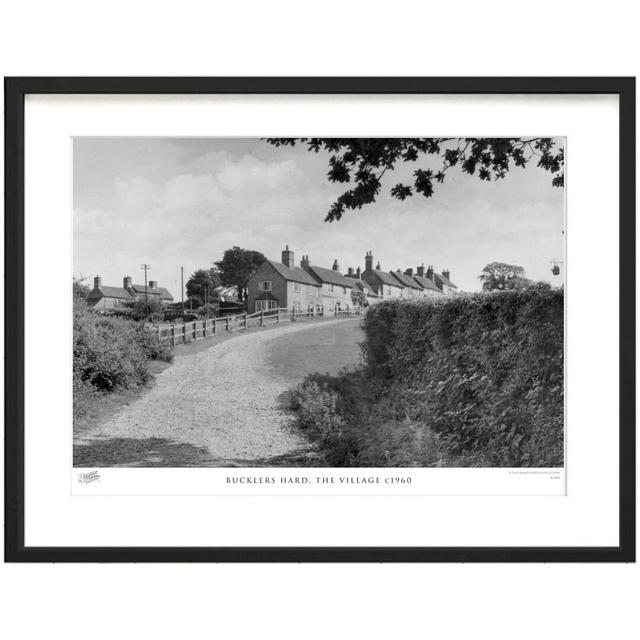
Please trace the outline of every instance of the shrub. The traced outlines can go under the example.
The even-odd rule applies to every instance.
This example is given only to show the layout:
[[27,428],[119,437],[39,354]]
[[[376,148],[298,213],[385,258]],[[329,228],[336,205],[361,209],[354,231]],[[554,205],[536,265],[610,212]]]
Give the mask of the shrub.
[[74,419],[83,418],[88,415],[91,411],[98,392],[95,387],[88,382],[81,379],[81,377],[74,372],[73,381],[73,413]]
[[[373,374],[390,381],[393,388],[413,395],[413,402],[407,403],[407,414],[416,420],[428,412],[433,430],[446,438],[450,451],[457,453],[483,452],[493,466],[553,466],[563,464],[563,291],[539,288],[520,292],[508,292],[461,297],[438,302],[420,301],[405,303],[390,301],[373,308],[365,318],[365,358]],[[385,331],[387,342],[384,349],[378,341]]]
[[99,390],[110,391],[116,388],[133,388],[146,383],[151,378],[148,369],[148,361],[153,358],[171,360],[171,354],[167,347],[163,346],[155,335],[136,322],[122,318],[102,316],[91,311],[81,299],[76,298],[74,306],[73,355],[74,386],[84,382]]
[[123,302],[121,307],[106,310],[104,315],[108,316],[125,318],[139,321],[144,319],[154,322],[158,322],[164,319],[166,309],[162,301],[155,296],[149,297],[148,302],[143,295],[135,300]]
[[[293,396],[303,420],[313,426],[311,433],[321,433],[338,423],[342,449],[338,454],[339,464],[374,466],[561,466],[563,462],[564,401],[563,384],[563,291],[537,288],[524,291],[481,294],[440,300],[385,301],[370,308],[364,319],[365,340],[362,347],[366,365],[359,372],[333,377],[308,378]],[[320,436],[320,444],[334,454],[338,448]]]
[[159,360],[169,362],[173,361],[173,350],[168,344],[161,341],[156,331],[147,329],[138,325],[137,330],[139,334],[139,340],[147,358],[153,360]]

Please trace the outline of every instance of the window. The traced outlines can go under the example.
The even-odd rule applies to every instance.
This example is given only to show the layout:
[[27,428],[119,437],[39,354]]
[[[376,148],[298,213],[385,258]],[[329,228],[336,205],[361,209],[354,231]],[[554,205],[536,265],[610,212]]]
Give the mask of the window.
[[346,295],[347,291],[347,290],[346,286],[344,286],[342,287],[343,291],[343,294]]
[[271,300],[258,300],[255,304],[255,312],[270,310],[275,309],[279,306],[278,305],[277,301]]
[[294,292],[299,293],[300,293],[301,287],[301,286],[299,282],[294,282]]
[[264,291],[272,291],[272,282],[270,281],[262,281],[260,282],[259,283],[259,290]]
[[391,294],[391,288],[389,287],[387,287],[387,295],[390,296]]
[[333,284],[329,284],[329,291],[332,292],[334,291],[334,286]]

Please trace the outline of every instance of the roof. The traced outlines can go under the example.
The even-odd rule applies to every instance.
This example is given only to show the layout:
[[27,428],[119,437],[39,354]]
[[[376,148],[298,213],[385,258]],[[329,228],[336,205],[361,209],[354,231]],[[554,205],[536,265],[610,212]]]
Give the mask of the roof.
[[443,275],[442,274],[434,273],[434,276],[436,280],[436,282],[440,281],[440,283],[450,287],[453,288],[457,288],[457,286],[453,284],[450,280]]
[[281,263],[266,259],[266,262],[270,264],[285,280],[316,286],[320,286],[320,284],[309,274],[303,269],[299,267],[290,268]]
[[371,287],[366,281],[359,279],[354,279],[354,287],[362,289],[367,295],[375,297],[379,297],[378,295]]
[[308,268],[317,279],[324,283],[328,283],[350,288],[353,286],[353,278],[348,278],[338,271],[331,269],[310,265]]
[[413,276],[414,280],[425,289],[428,289],[440,292],[441,290],[431,279],[421,276]]
[[400,283],[406,287],[420,290],[421,286],[411,277],[399,271],[390,272],[394,278],[396,278]]
[[372,273],[384,284],[401,288],[404,286],[389,273],[378,269],[376,269],[364,273]]
[[[159,295],[161,299],[168,299],[173,300],[173,297],[167,289],[162,287],[151,288],[149,287],[147,292],[151,295]],[[133,284],[132,288],[135,292],[140,294],[144,294],[147,288],[143,285]]]
[[264,300],[275,301],[277,302],[278,300],[271,292],[265,291],[256,297],[256,300]]
[[121,287],[101,286],[99,288],[95,288],[88,294],[87,299],[89,300],[94,299],[107,298],[130,299],[134,297],[127,289]]

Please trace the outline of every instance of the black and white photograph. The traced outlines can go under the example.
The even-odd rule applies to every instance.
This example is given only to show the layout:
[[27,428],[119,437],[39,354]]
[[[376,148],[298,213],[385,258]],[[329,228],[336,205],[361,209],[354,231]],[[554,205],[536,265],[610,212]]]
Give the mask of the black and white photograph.
[[565,214],[565,138],[537,136],[493,138],[460,136],[432,138],[351,138],[73,137],[73,466],[79,471],[115,467],[336,468],[565,468],[564,372]]

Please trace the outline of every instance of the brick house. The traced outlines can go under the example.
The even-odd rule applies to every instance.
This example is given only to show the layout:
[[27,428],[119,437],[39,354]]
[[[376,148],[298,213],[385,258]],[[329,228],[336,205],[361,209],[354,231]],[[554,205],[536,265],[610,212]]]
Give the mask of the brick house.
[[413,269],[407,269],[404,273],[398,269],[396,272],[390,272],[391,274],[404,288],[402,297],[410,298],[419,297],[423,297],[423,288],[413,277]]
[[303,310],[324,308],[327,313],[355,306],[352,294],[355,290],[366,295],[367,305],[389,298],[435,297],[454,294],[457,288],[450,280],[449,270],[437,275],[431,266],[425,271],[424,264],[416,269],[416,276],[411,268],[404,271],[384,272],[378,263],[374,270],[372,252],[368,251],[365,257],[365,269],[349,267],[347,274],[341,274],[337,258],[330,269],[310,264],[308,255],[303,256],[299,268],[294,265],[294,254],[287,246],[282,252],[282,263],[266,259],[248,282],[248,313],[276,308]]
[[356,291],[364,293],[366,297],[366,307],[379,301],[380,297],[378,295],[368,283],[362,279],[361,268],[358,266],[354,271],[354,267],[349,267],[345,277],[353,279],[353,287],[352,291]]
[[302,257],[301,267],[314,278],[321,286],[321,305],[324,307],[325,311],[332,312],[338,309],[345,309],[354,306],[351,294],[353,286],[353,281],[340,273],[339,266],[337,259],[333,263],[332,269],[310,265],[308,255]]
[[247,286],[248,304],[249,313],[276,308],[283,308],[299,310],[306,310],[311,307],[318,308],[322,305],[321,283],[316,281],[304,268],[294,266],[294,253],[287,247],[282,252],[282,263],[266,259],[250,279]]
[[381,270],[379,261],[375,269],[373,267],[373,256],[371,251],[368,251],[365,257],[365,269],[362,273],[362,280],[367,283],[380,299],[403,297],[405,286],[389,273]]
[[457,292],[457,286],[450,281],[450,274],[449,270],[443,270],[441,274],[435,273],[433,274],[435,283],[445,295],[455,295]]
[[433,267],[429,266],[425,276],[425,268],[423,264],[417,268],[416,273],[413,277],[416,282],[422,287],[422,295],[425,297],[438,297],[442,295],[442,290],[438,287],[434,281],[434,274]]
[[99,275],[94,278],[94,285],[87,297],[88,304],[95,310],[115,309],[124,307],[126,304],[145,297],[146,291],[150,301],[155,300],[159,300],[165,304],[173,302],[173,297],[167,289],[162,287],[158,287],[157,281],[150,280],[146,289],[144,285],[133,284],[130,276],[124,276],[122,287],[118,287],[102,285],[102,279]]

